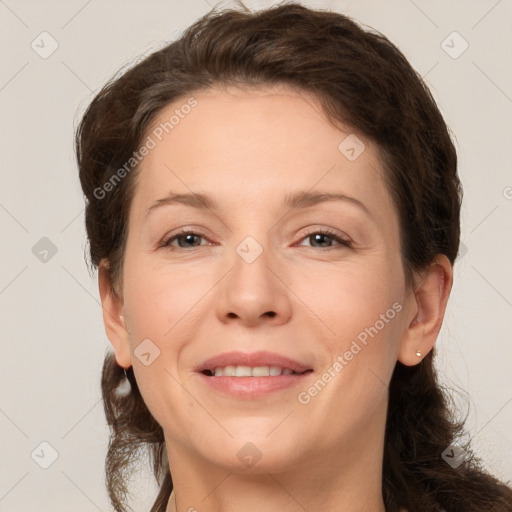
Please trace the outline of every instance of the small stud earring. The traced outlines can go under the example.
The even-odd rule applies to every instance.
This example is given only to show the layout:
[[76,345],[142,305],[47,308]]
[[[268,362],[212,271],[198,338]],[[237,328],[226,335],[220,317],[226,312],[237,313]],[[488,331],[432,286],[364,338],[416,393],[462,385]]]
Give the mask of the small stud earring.
[[421,355],[422,355],[420,351],[418,350],[416,354],[417,357],[421,357]]

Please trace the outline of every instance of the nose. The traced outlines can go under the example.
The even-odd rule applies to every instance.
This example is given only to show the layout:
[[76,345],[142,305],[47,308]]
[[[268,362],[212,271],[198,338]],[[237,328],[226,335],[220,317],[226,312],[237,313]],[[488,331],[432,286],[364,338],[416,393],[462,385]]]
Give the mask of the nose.
[[[286,285],[286,270],[272,254],[269,250],[257,247],[257,242],[249,237],[247,242],[242,242],[238,247],[232,262],[232,267],[223,282],[219,295],[217,305],[217,314],[222,323],[236,322],[247,327],[254,327],[260,324],[279,325],[288,322],[291,317],[292,308],[291,299],[291,292]],[[247,256],[252,251],[251,256]]]

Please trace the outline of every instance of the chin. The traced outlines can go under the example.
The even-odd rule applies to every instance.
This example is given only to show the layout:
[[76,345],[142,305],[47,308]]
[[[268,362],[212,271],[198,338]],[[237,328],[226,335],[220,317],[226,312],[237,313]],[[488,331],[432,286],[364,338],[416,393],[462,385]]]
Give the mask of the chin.
[[286,471],[297,464],[305,433],[301,436],[294,436],[284,429],[279,435],[276,430],[272,432],[278,423],[274,422],[271,428],[261,431],[257,431],[248,424],[245,428],[241,425],[237,430],[228,429],[234,438],[230,438],[228,434],[222,436],[222,440],[209,440],[207,436],[202,436],[203,442],[200,451],[206,446],[208,451],[202,455],[213,464],[231,471],[254,474],[261,473],[276,473]]

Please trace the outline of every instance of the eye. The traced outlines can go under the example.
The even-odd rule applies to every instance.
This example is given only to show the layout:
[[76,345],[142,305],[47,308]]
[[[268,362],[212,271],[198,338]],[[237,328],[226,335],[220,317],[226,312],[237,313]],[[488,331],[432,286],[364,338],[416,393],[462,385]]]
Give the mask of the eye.
[[[191,231],[184,230],[171,236],[163,239],[159,246],[160,247],[166,247],[172,250],[177,249],[185,249],[199,247],[201,243],[197,244],[197,240],[202,238],[206,239],[202,233]],[[173,241],[178,241],[178,246],[172,245]]]
[[318,231],[314,231],[305,236],[302,240],[306,240],[308,239],[314,243],[325,244],[325,240],[331,240],[331,243],[328,245],[323,245],[323,247],[328,249],[337,247],[332,247],[332,240],[336,241],[340,245],[344,247],[351,247],[352,245],[350,240],[343,238],[336,233],[329,230],[320,230]]
[[[206,244],[201,244],[200,239],[206,239],[205,235],[198,232],[188,230],[184,230],[180,232],[164,239],[160,242],[159,247],[166,248],[173,250],[186,249],[184,250],[196,248]],[[329,249],[337,247],[332,245],[332,241],[337,242],[339,246],[346,247],[351,247],[352,245],[350,240],[343,238],[335,232],[328,230],[318,230],[308,234],[301,240],[306,240],[308,239],[314,243],[319,243],[321,248]],[[172,244],[176,241],[178,242],[178,246]]]

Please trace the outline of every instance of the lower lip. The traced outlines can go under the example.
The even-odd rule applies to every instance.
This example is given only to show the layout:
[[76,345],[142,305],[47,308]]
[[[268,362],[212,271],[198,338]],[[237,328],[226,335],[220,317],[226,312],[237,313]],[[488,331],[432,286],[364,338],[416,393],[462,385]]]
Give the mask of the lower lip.
[[312,372],[310,371],[302,374],[296,374],[275,376],[263,377],[244,377],[210,376],[200,373],[199,375],[205,384],[215,391],[240,399],[252,399],[267,396],[278,391],[294,387],[302,383]]

